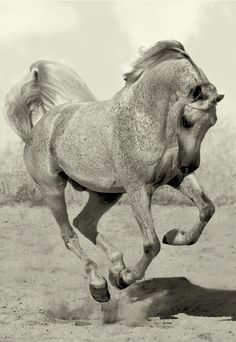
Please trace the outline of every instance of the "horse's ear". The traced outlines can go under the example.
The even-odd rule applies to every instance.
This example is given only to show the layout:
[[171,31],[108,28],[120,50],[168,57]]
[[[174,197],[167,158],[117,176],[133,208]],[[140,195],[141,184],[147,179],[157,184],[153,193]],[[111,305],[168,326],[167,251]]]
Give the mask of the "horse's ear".
[[217,94],[216,101],[217,103],[221,101],[224,97],[224,95],[222,94],[218,95]]

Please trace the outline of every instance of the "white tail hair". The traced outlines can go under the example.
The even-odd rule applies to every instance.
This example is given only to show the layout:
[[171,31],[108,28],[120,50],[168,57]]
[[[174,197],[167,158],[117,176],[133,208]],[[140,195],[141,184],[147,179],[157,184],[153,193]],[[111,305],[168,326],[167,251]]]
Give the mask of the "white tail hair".
[[7,120],[19,136],[26,142],[30,139],[31,131],[32,127],[39,119],[43,115],[56,105],[74,101],[81,102],[87,102],[96,100],[96,98],[77,73],[67,66],[58,62],[46,61],[38,61],[30,66],[30,71],[23,80],[13,87],[7,95],[5,103],[5,113]]

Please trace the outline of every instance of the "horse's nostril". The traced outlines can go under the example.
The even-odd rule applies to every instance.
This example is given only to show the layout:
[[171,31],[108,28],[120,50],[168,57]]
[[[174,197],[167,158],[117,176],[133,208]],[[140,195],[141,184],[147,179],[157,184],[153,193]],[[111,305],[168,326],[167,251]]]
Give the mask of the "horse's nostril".
[[185,166],[182,166],[180,169],[183,174],[188,174],[189,172],[189,168]]
[[187,174],[189,174],[193,172],[197,169],[197,165],[195,164],[191,164],[187,166],[181,166],[180,169],[182,173],[186,175]]

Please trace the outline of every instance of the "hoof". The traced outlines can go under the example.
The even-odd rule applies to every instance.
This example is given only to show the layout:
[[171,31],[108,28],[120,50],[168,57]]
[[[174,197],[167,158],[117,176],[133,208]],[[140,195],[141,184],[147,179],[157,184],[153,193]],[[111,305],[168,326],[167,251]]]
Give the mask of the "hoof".
[[130,285],[126,283],[123,279],[121,274],[121,270],[117,275],[115,275],[110,272],[109,273],[109,279],[111,284],[115,287],[121,290],[126,288]]
[[169,244],[168,243],[166,235],[162,238],[164,239],[161,241],[165,244]]
[[178,233],[179,235],[179,231],[178,229],[175,229],[171,230],[163,237],[162,242],[166,244],[167,245],[176,245],[176,240]]
[[183,245],[187,244],[185,242],[185,232],[179,229],[172,229],[163,237],[162,242],[166,244],[167,245],[171,245],[176,246]]
[[174,245],[179,244],[183,244],[181,243],[177,243],[181,241],[177,241],[179,236],[182,238],[182,236],[180,235],[182,235],[180,230],[178,229],[173,229],[166,233],[164,237],[163,238],[162,242],[165,244]]
[[167,232],[163,238],[162,242],[165,244],[179,246],[185,246],[192,245],[198,240],[196,239],[194,240],[188,236],[188,233],[182,230],[178,229],[174,229],[168,232]]
[[105,281],[105,284],[101,287],[96,287],[90,284],[89,287],[91,295],[96,301],[101,303],[106,302],[110,300],[110,294],[108,288],[107,281]]

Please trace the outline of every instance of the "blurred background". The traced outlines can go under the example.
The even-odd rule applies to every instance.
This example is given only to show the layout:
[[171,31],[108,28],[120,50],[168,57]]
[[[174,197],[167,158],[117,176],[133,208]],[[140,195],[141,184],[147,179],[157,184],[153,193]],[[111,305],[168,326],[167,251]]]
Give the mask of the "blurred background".
[[[128,71],[137,56],[140,47],[149,47],[159,40],[166,39],[175,39],[181,41],[196,64],[202,68],[209,79],[225,97],[218,107],[218,122],[208,133],[202,144],[201,163],[198,178],[211,198],[219,205],[236,203],[236,118],[235,108],[236,100],[236,64],[236,47],[235,43],[236,21],[236,1],[187,1],[32,1],[28,2],[20,1],[0,2],[0,109],[3,114],[4,99],[6,94],[28,71],[31,64],[40,58],[64,62],[75,69],[98,99],[106,99],[114,95],[124,84],[122,74]],[[31,204],[41,204],[42,200],[25,170],[22,157],[23,144],[7,124],[2,114],[0,118],[0,204],[10,204],[17,202],[27,202]],[[162,203],[184,202],[182,196],[165,188],[157,192],[156,200]],[[68,189],[68,201],[83,201],[82,195]]]

